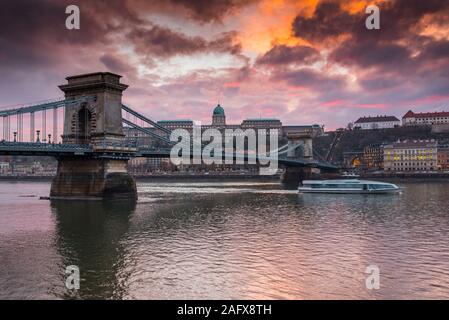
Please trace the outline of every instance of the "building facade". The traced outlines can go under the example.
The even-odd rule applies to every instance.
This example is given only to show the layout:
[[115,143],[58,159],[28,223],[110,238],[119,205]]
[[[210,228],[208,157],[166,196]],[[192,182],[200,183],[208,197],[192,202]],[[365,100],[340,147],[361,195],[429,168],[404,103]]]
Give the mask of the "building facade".
[[425,125],[434,125],[449,124],[449,112],[440,112],[418,113],[414,113],[411,109],[402,117],[402,123],[404,126]]
[[343,167],[346,169],[356,169],[360,170],[362,168],[363,160],[363,151],[346,151],[348,152],[343,152]]
[[413,172],[434,171],[438,169],[438,161],[437,154],[438,146],[436,140],[407,140],[389,144],[384,146],[384,171],[401,172]]
[[379,170],[383,169],[384,155],[384,150],[383,145],[372,145],[364,148],[363,161],[363,165],[364,169],[369,170]]
[[353,128],[356,129],[368,130],[392,128],[399,127],[401,124],[400,120],[394,116],[389,116],[385,115],[385,116],[366,117],[362,117],[360,118],[354,123]]
[[438,169],[444,171],[448,171],[449,169],[449,145],[442,145],[438,147]]
[[185,129],[191,131],[193,127],[193,121],[191,120],[161,120],[156,123],[170,130],[180,129]]

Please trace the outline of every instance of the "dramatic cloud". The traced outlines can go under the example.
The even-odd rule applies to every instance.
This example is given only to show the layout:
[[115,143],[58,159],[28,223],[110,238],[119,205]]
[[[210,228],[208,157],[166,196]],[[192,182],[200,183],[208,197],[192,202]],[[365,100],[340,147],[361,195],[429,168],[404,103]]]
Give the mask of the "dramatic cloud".
[[310,68],[304,68],[299,70],[282,73],[276,75],[275,79],[288,81],[287,83],[293,86],[300,87],[304,87],[315,90],[326,92],[337,90],[343,90],[346,82],[344,77],[340,76],[328,76],[323,73]]
[[[99,71],[111,71],[123,75],[123,81],[131,86],[123,93],[125,101],[154,119],[189,118],[209,123],[211,112],[218,99],[225,108],[229,123],[238,122],[247,117],[277,117],[287,124],[322,123],[331,128],[342,126],[362,115],[389,114],[400,116],[410,108],[422,111],[449,109],[449,0],[354,0],[350,1],[336,0],[272,0],[159,0],[155,1],[135,0],[83,1],[61,0],[3,0],[0,17],[0,106],[58,97],[62,94],[57,87],[67,75]],[[365,25],[365,6],[376,2],[380,9],[381,30],[366,30]],[[81,30],[65,29],[65,7],[70,4],[78,4],[81,11]]]
[[194,0],[196,1],[188,0],[167,0],[174,4],[179,4],[183,6],[189,10],[189,16],[195,19],[206,22],[213,21],[221,20],[224,16],[229,15],[242,8],[251,5],[259,0]]
[[312,17],[297,16],[293,23],[293,30],[295,35],[297,36],[314,42],[323,40],[331,37],[335,37],[346,33],[350,33],[354,31],[354,27],[358,25],[363,26],[363,23],[356,23],[363,21],[361,16],[352,15],[347,12],[342,10],[340,3],[333,1],[323,1],[318,4]]
[[284,45],[276,45],[257,60],[258,64],[263,64],[275,66],[293,63],[300,64],[310,64],[315,62],[320,59],[320,53],[315,49],[309,46],[301,46],[301,45],[292,47]]
[[131,31],[128,35],[135,47],[137,53],[149,56],[152,55],[160,57],[170,57],[176,55],[184,55],[195,54],[201,52],[228,52],[232,54],[236,54],[240,53],[241,48],[239,44],[234,42],[234,33],[230,32],[222,34],[216,39],[212,41],[207,41],[203,38],[198,36],[194,37],[189,37],[184,34],[175,32],[169,29],[158,26],[153,26],[149,29],[139,28]]

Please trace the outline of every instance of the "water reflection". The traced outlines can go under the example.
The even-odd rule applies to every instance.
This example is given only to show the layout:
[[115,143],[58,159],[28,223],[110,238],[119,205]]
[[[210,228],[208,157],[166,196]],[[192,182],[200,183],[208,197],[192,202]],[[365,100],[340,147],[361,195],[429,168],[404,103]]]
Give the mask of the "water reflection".
[[[36,198],[24,198],[19,195],[48,194],[48,185],[21,184],[18,197],[9,185],[0,185],[0,276],[0,297],[31,298],[200,299],[204,298],[223,299],[356,298],[449,298],[449,292],[449,214],[449,183],[408,183],[401,195],[340,195],[298,194],[273,184],[201,182],[163,183],[140,183],[138,202],[41,201]],[[81,290],[72,296],[65,287],[65,266],[74,264],[81,268]],[[365,268],[372,264],[379,265],[381,272],[381,290],[370,291],[365,288]]]
[[[136,205],[134,201],[58,201],[51,201],[51,209],[56,218],[56,247],[62,258],[60,268],[64,271],[66,266],[75,265],[80,268],[81,277],[80,290],[74,294],[64,289],[63,298],[97,298],[101,297],[114,298],[122,298],[126,291],[117,279],[117,273],[122,267],[126,247],[121,243],[130,226],[130,220],[134,212]],[[60,283],[65,283],[65,274]]]

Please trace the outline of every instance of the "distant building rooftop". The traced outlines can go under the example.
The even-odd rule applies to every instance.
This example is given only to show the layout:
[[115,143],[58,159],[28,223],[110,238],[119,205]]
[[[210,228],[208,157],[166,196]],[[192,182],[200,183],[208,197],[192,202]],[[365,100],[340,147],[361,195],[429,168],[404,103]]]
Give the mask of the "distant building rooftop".
[[178,120],[162,120],[156,122],[158,123],[193,123],[193,121],[188,119],[180,119]]
[[358,119],[355,123],[363,123],[382,122],[387,122],[400,121],[397,117],[384,115],[385,116],[379,116],[369,117],[371,116],[366,117],[362,117]]
[[438,143],[437,142],[437,141],[433,139],[427,140],[410,140],[398,141],[388,145],[388,146],[392,146],[395,148],[406,148],[425,147],[436,147]]
[[248,121],[255,122],[265,122],[280,121],[279,119],[269,118],[255,118],[251,119],[252,118],[243,120],[244,122],[246,121],[250,122]]
[[441,117],[449,117],[449,112],[441,111],[443,112],[431,112],[415,113],[411,110],[410,110],[402,117],[405,118],[422,118]]

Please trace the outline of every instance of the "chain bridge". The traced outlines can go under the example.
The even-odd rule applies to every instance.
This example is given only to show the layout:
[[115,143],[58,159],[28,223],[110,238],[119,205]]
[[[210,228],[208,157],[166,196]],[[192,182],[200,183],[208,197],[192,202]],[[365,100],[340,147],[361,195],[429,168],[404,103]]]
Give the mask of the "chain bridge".
[[[52,182],[50,198],[137,198],[135,180],[127,173],[127,161],[134,157],[144,157],[167,158],[174,144],[170,139],[170,130],[122,103],[122,93],[128,86],[120,82],[121,76],[107,71],[66,77],[67,83],[59,86],[65,95],[64,99],[21,106],[0,111],[2,139],[0,143],[0,155],[45,156],[55,157],[58,161],[57,173]],[[299,132],[287,134],[288,144],[278,149],[277,161],[286,168],[284,176],[285,181],[306,177],[312,170],[336,170],[336,167],[323,160],[313,152],[311,134]],[[144,135],[159,142],[157,147],[142,147],[124,134],[124,127],[132,128]],[[232,154],[234,158],[243,158],[247,160],[253,156],[247,155]],[[255,156],[258,161],[263,157]]]

